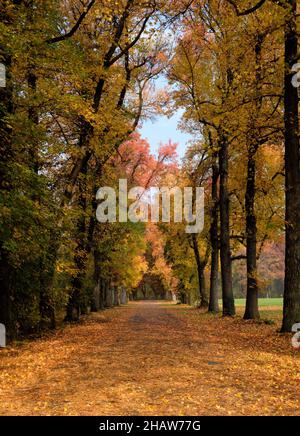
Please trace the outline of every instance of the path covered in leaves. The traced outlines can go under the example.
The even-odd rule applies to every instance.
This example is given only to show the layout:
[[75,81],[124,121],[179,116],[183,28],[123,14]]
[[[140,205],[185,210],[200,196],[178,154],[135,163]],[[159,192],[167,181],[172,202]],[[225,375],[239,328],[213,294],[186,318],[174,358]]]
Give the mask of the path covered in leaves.
[[173,415],[284,414],[297,415],[300,410],[300,353],[292,350],[289,337],[278,335],[274,326],[246,323],[239,319],[219,319],[190,308],[162,302],[140,302],[92,315],[81,324],[67,327],[50,337],[28,342],[22,345],[0,351],[0,415]]

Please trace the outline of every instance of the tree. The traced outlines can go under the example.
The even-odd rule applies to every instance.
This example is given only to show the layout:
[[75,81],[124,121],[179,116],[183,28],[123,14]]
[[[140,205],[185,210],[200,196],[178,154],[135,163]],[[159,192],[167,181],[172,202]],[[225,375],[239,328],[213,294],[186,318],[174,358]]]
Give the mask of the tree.
[[285,275],[284,307],[283,316],[282,332],[290,332],[294,324],[299,323],[300,319],[300,212],[300,178],[299,155],[299,120],[298,97],[298,90],[292,86],[292,68],[298,56],[297,0],[290,0],[285,3],[284,15],[285,13],[285,28],[284,32],[285,48],[285,70],[284,93],[284,113],[285,135],[285,166],[286,188],[286,240]]
[[[297,11],[297,0],[289,0],[285,2],[279,2],[273,1],[281,10],[284,20],[284,59],[285,63],[284,84],[284,116],[285,162],[286,198],[286,249],[285,272],[284,313],[282,328],[282,332],[287,332],[291,331],[293,325],[299,321],[300,317],[300,286],[299,276],[300,272],[299,263],[300,262],[299,255],[300,234],[299,225],[299,206],[298,202],[299,196],[300,176],[298,163],[299,159],[299,124],[298,91],[292,84],[293,70],[293,66],[296,62],[298,58],[298,34]],[[241,13],[234,1],[229,1],[236,11],[237,15],[249,14],[260,8],[267,1],[260,1],[253,7]]]

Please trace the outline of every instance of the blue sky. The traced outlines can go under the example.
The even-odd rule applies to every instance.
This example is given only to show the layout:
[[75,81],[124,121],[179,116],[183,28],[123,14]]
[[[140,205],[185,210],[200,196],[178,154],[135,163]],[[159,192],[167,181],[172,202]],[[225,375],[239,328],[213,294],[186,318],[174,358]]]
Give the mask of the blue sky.
[[[156,153],[161,142],[164,144],[170,141],[178,143],[177,151],[180,159],[184,156],[188,143],[192,138],[191,136],[179,130],[178,125],[183,111],[179,110],[171,117],[159,116],[152,121],[150,120],[144,122],[140,132],[143,138],[148,140],[150,144],[152,153]],[[155,83],[156,89],[164,87],[169,83],[162,73],[156,80]]]
[[158,117],[153,121],[150,120],[145,122],[140,130],[140,132],[143,138],[148,140],[150,144],[152,153],[156,153],[160,143],[167,143],[171,138],[172,142],[178,143],[177,151],[180,159],[184,156],[188,143],[191,138],[191,136],[179,130],[178,125],[182,112],[178,111],[170,118],[163,116]]

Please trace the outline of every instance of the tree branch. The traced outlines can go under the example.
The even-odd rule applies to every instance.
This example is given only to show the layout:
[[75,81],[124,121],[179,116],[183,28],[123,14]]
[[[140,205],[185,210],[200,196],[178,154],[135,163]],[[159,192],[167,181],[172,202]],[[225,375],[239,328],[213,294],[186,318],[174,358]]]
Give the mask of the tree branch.
[[71,29],[70,31],[62,35],[46,40],[46,43],[51,44],[57,43],[65,40],[73,36],[79,28],[81,24],[95,3],[96,0],[91,0],[89,4],[85,7],[83,12],[82,13],[79,17],[77,21]]
[[126,53],[137,43],[145,29],[146,25],[154,11],[146,17],[142,25],[140,30],[132,42],[122,49],[121,49],[120,53],[119,53],[109,61],[107,67],[111,66],[116,62]]
[[243,16],[248,15],[254,12],[260,8],[266,1],[267,0],[261,0],[254,6],[244,11],[240,11],[234,0],[227,0],[229,4],[231,4],[234,8],[237,15],[238,16]]
[[231,261],[234,262],[232,261],[245,260],[247,259],[247,256],[245,255],[239,255],[231,257]]

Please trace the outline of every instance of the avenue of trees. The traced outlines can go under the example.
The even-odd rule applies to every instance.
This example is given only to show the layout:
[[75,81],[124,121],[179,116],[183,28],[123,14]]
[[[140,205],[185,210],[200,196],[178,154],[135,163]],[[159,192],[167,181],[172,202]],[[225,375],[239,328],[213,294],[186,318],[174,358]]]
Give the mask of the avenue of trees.
[[[6,87],[0,87],[0,323],[5,324],[9,337],[55,327],[58,320],[77,321],[81,315],[125,302],[148,287],[155,289],[157,298],[174,295],[183,302],[190,302],[192,296],[200,307],[218,313],[220,297],[224,316],[235,316],[234,290],[237,283],[246,289],[245,319],[259,319],[258,297],[275,281],[283,281],[284,306],[282,332],[290,332],[294,323],[300,323],[300,184],[298,90],[295,84],[295,65],[299,61],[298,32],[299,11],[296,0],[178,0],[174,1],[148,0],[2,0],[0,7],[0,62],[6,67]],[[98,223],[96,219],[96,192],[102,185],[118,188],[119,179],[128,179],[128,186],[205,187],[205,225],[202,234],[186,234],[184,223]],[[161,115],[171,116],[178,109],[183,113],[180,128],[193,138],[180,165],[176,156],[176,143],[161,144],[157,155],[152,154],[148,142],[141,137],[139,129],[144,120]],[[163,90],[154,85],[163,74],[169,84]]]

